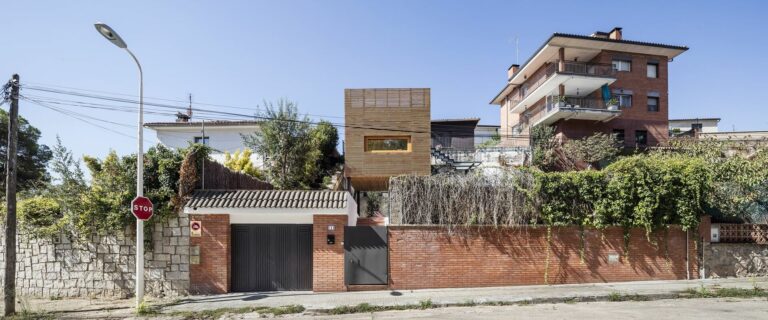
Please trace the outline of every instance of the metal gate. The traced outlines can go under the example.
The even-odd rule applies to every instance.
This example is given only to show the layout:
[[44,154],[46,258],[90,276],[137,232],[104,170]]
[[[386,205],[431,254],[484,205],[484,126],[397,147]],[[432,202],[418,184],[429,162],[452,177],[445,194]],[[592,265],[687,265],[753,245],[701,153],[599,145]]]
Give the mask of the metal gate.
[[345,283],[348,285],[379,285],[388,283],[388,252],[387,227],[356,226],[354,227],[345,227],[344,234],[345,264]]
[[235,292],[262,291],[306,290],[312,290],[312,225],[278,224],[232,224],[231,290]]

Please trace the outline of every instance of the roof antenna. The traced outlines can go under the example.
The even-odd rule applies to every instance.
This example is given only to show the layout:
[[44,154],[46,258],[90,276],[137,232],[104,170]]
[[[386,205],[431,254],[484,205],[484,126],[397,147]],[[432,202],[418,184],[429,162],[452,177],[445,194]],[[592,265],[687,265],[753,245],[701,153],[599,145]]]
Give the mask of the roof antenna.
[[188,109],[186,113],[178,112],[176,114],[176,118],[177,116],[176,122],[185,122],[183,123],[189,122],[192,116],[192,95],[190,92],[189,97],[189,105]]
[[192,95],[190,92],[189,97],[189,105],[187,113],[190,119],[191,118],[193,113],[192,110]]
[[519,65],[519,38],[517,35],[515,38],[515,46],[516,60],[515,58],[516,63],[514,63]]

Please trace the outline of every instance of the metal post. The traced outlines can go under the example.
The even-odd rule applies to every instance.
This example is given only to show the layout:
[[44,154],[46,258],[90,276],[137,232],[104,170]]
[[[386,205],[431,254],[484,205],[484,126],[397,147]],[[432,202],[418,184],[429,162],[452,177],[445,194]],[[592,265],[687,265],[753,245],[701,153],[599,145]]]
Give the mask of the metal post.
[[[137,178],[136,191],[137,197],[143,196],[143,173],[144,169],[143,152],[143,70],[138,60],[132,52],[127,47],[125,49],[136,63],[138,67],[140,75],[140,104],[139,109],[137,130],[138,135],[137,170]],[[136,304],[137,309],[142,302],[144,294],[144,229],[143,220],[136,218],[136,282],[135,284]]]

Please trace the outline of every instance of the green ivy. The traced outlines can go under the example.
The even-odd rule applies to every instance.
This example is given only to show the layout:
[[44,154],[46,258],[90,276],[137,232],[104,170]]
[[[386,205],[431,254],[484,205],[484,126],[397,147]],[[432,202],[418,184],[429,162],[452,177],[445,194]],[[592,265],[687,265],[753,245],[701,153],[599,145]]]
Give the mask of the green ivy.
[[534,170],[535,190],[532,195],[537,198],[544,223],[551,226],[573,225],[600,228],[612,225],[622,226],[628,229],[637,227],[645,229],[648,234],[659,227],[674,224],[680,225],[686,230],[694,228],[698,223],[711,181],[711,172],[704,161],[698,158],[678,156],[663,156],[644,155],[624,158],[612,164],[602,171],[540,172]]
[[18,219],[24,231],[38,238],[49,238],[57,235],[61,227],[62,217],[62,209],[56,200],[48,197],[37,196],[19,201],[18,206]]

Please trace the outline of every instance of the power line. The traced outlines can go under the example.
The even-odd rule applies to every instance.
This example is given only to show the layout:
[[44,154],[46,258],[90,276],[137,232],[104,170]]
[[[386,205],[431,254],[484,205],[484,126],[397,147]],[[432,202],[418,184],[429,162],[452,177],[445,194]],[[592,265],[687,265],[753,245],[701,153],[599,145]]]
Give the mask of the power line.
[[[32,87],[27,86],[27,88],[36,88],[55,87],[72,90],[89,92],[130,97],[138,98],[138,96],[133,94],[118,93],[106,91],[78,88],[66,86],[48,84],[28,82],[24,84],[32,84]],[[254,110],[258,113],[262,109],[257,105],[254,107],[248,107],[218,104],[198,102],[195,102],[196,105],[200,105],[245,110]],[[157,100],[162,101],[186,103],[189,100],[183,100],[163,98],[153,97],[144,97],[145,100]],[[341,116],[321,115],[305,113],[303,115],[324,118],[337,118],[342,119],[345,117]]]
[[[204,109],[196,109],[196,111],[215,115],[225,116],[229,118],[228,120],[243,118],[254,120],[271,120],[284,121],[316,125],[320,122],[306,121],[308,120],[280,119],[271,117],[256,115],[249,115],[245,114]],[[129,99],[99,95],[88,94],[76,92],[38,87],[25,87],[26,89],[35,90],[56,94],[69,95],[109,101],[135,104],[139,101]],[[432,131],[423,131],[392,128],[351,125],[328,122],[332,125],[339,128],[347,128],[409,133],[427,133],[432,134],[436,132]],[[153,106],[159,108],[170,109],[178,111],[187,109],[185,107],[174,105],[145,102],[145,106]],[[528,135],[507,135],[502,137],[513,139],[528,139]],[[87,103],[81,102],[69,103],[70,106],[85,107]],[[483,135],[478,135],[466,134],[465,137],[483,137]],[[126,108],[125,106],[119,106],[111,105],[107,107]],[[219,118],[209,118],[205,120],[222,120]],[[454,126],[458,128],[467,128],[463,126]],[[166,113],[158,113],[162,115],[169,115]],[[450,125],[441,125],[441,127],[447,127]],[[497,135],[486,135],[489,137],[493,137]],[[459,135],[453,135],[456,137],[462,137]],[[155,111],[160,109],[151,109]]]
[[[88,118],[93,120],[122,126],[133,127],[129,125],[115,122],[107,120],[97,118],[72,111],[66,110],[59,108],[47,105],[46,104],[36,100],[28,98],[24,96],[19,96],[23,99],[37,105],[67,116],[99,128],[119,135],[125,137],[136,140],[135,136],[121,132],[105,126],[100,125],[91,121],[85,119],[83,118]],[[145,139],[145,141],[152,142],[152,141]]]

